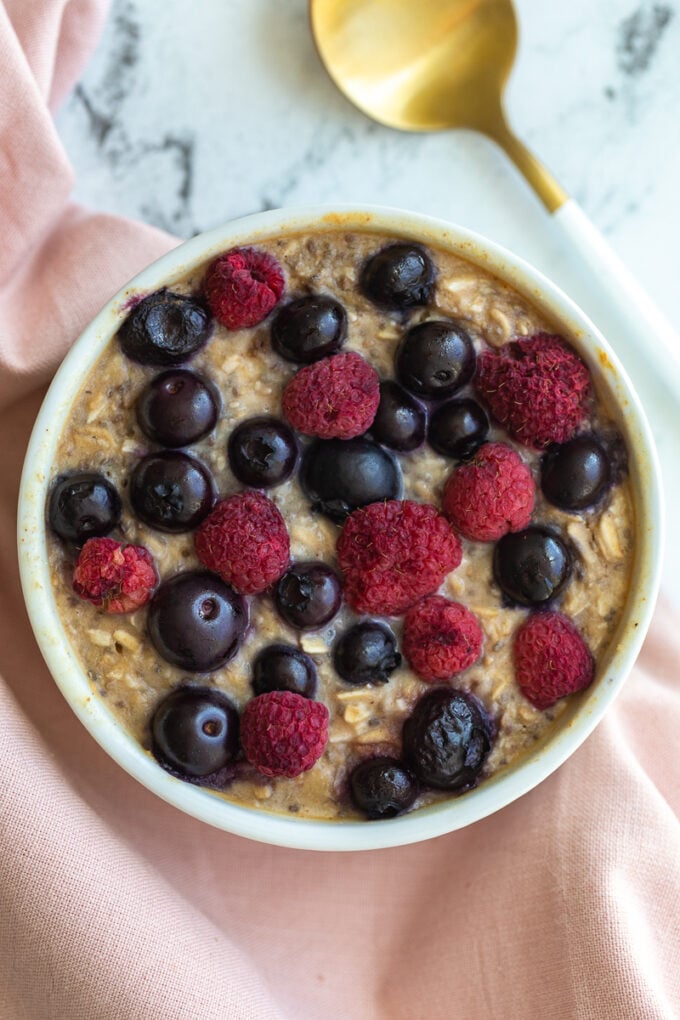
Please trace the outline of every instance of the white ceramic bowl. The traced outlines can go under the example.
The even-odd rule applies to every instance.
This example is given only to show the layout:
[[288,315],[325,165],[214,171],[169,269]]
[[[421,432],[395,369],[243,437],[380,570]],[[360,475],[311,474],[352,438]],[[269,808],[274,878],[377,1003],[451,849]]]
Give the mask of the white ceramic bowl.
[[[187,813],[224,830],[264,842],[291,847],[321,850],[362,850],[408,844],[458,829],[501,809],[536,786],[562,764],[589,735],[619,691],[638,654],[651,617],[659,581],[663,526],[658,464],[650,432],[637,396],[611,348],[576,305],[546,278],[516,256],[472,232],[429,217],[385,208],[348,206],[276,210],[241,219],[189,240],[143,271],[105,306],[72,348],[55,377],[37,419],[26,457],[19,502],[19,553],[24,596],[35,635],[49,669],[69,704],[95,739],[129,773],[156,794]],[[618,425],[628,444],[637,526],[631,590],[619,629],[591,687],[572,699],[549,738],[514,765],[463,796],[392,819],[378,822],[329,822],[290,818],[238,806],[209,791],[177,780],[162,769],[126,732],[92,688],[66,636],[56,608],[48,567],[45,502],[61,427],[84,380],[124,317],[131,294],[151,292],[183,276],[189,269],[231,247],[286,233],[312,230],[325,226],[339,226],[406,237],[453,251],[507,281],[557,324],[587,362],[600,393],[618,413]]]

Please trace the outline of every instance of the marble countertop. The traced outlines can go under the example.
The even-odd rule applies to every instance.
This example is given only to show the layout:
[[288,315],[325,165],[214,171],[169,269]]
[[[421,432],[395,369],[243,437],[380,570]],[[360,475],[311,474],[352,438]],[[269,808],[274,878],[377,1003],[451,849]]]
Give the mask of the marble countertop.
[[[58,128],[77,173],[76,198],[96,208],[139,218],[185,238],[234,217],[274,207],[320,202],[370,202],[403,207],[453,220],[517,251],[580,300],[578,286],[561,264],[559,236],[550,218],[502,152],[483,136],[463,131],[421,135],[399,133],[370,122],[335,90],[318,60],[308,28],[306,0],[129,0],[114,0],[103,38],[82,80],[58,115]],[[680,233],[680,0],[570,0],[569,5],[516,0],[521,32],[518,59],[506,95],[510,122],[584,209],[666,315],[675,320],[680,263],[675,246]],[[664,583],[680,605],[680,540],[671,541]],[[652,420],[654,431],[680,434],[680,393],[677,404]]]

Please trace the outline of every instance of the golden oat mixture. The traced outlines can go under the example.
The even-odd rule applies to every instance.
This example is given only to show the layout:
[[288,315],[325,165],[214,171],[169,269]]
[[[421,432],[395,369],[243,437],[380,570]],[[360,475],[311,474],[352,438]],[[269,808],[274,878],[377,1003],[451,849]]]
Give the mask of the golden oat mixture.
[[[629,586],[635,522],[622,442],[579,357],[523,296],[479,267],[442,250],[371,233],[332,229],[266,240],[198,268],[155,295],[136,295],[126,308],[126,326],[110,342],[75,400],[61,436],[48,509],[52,582],[66,631],[94,688],[127,730],[167,769],[242,805],[321,819],[385,817],[459,794],[522,757],[554,728],[569,699],[561,693],[587,686],[615,635]],[[262,750],[262,713],[253,712],[241,744],[230,713],[220,752],[214,721],[177,738],[182,706],[160,718],[168,695],[189,686],[223,692],[236,711],[272,700],[271,689],[294,691],[293,699],[325,706],[311,735],[303,705],[298,735],[303,742],[299,775],[284,774],[294,743]],[[216,667],[182,600],[195,596],[191,587],[160,597],[171,578],[207,571],[231,592],[229,657]],[[105,584],[128,545],[146,549],[147,593],[124,598]],[[235,503],[233,516],[220,517],[226,499],[250,490],[263,496]],[[430,713],[413,711],[437,691]],[[197,611],[216,606],[209,591]],[[271,763],[280,751],[284,773]]]

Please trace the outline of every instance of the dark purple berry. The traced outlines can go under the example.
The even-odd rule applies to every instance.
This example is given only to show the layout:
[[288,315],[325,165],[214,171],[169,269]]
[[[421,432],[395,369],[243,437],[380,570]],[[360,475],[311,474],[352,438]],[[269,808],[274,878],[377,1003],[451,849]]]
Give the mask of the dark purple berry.
[[360,271],[359,286],[363,294],[378,306],[392,310],[396,310],[429,304],[435,282],[435,268],[429,256],[423,248],[417,245],[406,243],[396,243],[383,248],[367,260]]
[[123,352],[129,359],[143,365],[166,366],[179,364],[188,360],[206,343],[212,333],[213,323],[209,313],[202,303],[192,298],[162,289],[148,296],[136,304],[120,327],[117,335]]
[[279,484],[288,479],[293,472],[297,461],[298,447],[294,433],[285,423],[274,418],[261,416],[245,420],[234,429],[228,440],[228,453],[230,465],[234,474],[239,481],[248,486],[258,488],[268,488]]
[[328,565],[319,561],[294,563],[277,583],[274,592],[275,603],[282,618],[291,626],[298,629],[316,629],[328,623],[338,612],[342,599],[342,589],[339,577]]
[[430,320],[410,327],[396,353],[396,371],[399,380],[406,389],[418,396],[434,399],[441,399],[452,395],[471,379],[475,369],[476,357],[472,339],[462,324],[451,320]]
[[303,455],[300,473],[300,483],[313,508],[337,522],[342,522],[353,510],[371,503],[399,498],[402,490],[402,475],[395,456],[367,437],[363,436],[352,439],[314,440],[306,449]]
[[349,783],[352,799],[357,808],[365,813],[369,819],[377,820],[395,817],[412,806],[418,794],[418,783],[410,771],[397,759],[386,757],[368,758],[353,768],[349,778]]
[[543,493],[549,502],[565,510],[582,510],[598,502],[609,487],[612,479],[608,454],[600,441],[592,435],[584,435],[572,439],[565,443],[552,445],[543,457],[541,467],[541,485]]
[[437,408],[432,415],[428,429],[428,442],[435,451],[443,456],[459,459],[469,458],[486,440],[489,428],[489,420],[483,408],[474,400],[462,398],[448,401]]
[[436,687],[422,697],[403,726],[403,753],[405,762],[424,785],[443,790],[461,790],[475,784],[492,742],[491,727],[485,713],[475,698],[468,694],[448,687]]
[[530,526],[522,531],[505,535],[497,543],[494,550],[493,571],[495,579],[504,594],[513,602],[526,606],[541,606],[557,596],[563,589],[570,577],[572,568],[572,559],[569,549],[559,535],[547,528],[539,526]]
[[371,436],[378,442],[392,449],[402,452],[412,451],[424,442],[426,427],[426,413],[424,407],[398,383],[387,380],[380,383],[380,403],[374,420],[370,429]]
[[147,525],[162,531],[177,533],[194,529],[210,512],[215,502],[216,497],[213,479],[207,467],[195,458],[178,451],[164,451],[147,455],[137,464],[130,478],[130,501],[135,515]]
[[213,430],[218,419],[218,399],[212,386],[199,376],[188,370],[174,369],[161,373],[150,382],[140,395],[136,404],[137,420],[142,431],[151,441],[170,448],[176,448],[193,444]]
[[154,646],[160,655],[172,664],[194,672],[210,672],[222,666],[236,654],[245,633],[248,621],[246,604],[243,598],[215,575],[206,571],[191,571],[177,574],[161,585],[148,607],[148,632]]
[[272,644],[261,650],[256,657],[252,666],[252,687],[255,695],[281,690],[289,691],[311,699],[315,697],[317,686],[317,670],[310,657],[293,646],[282,644]]
[[354,685],[362,685],[388,682],[391,673],[401,665],[401,656],[398,652],[395,636],[386,625],[376,621],[366,621],[357,624],[345,631],[336,641],[333,648],[333,664],[336,671],[343,680]]
[[151,722],[152,748],[155,756],[161,763],[183,776],[204,777],[216,772],[230,762],[238,751],[239,714],[227,696],[216,688],[185,686],[176,689],[163,699],[156,709]]
[[108,535],[120,522],[122,507],[120,498],[114,486],[104,476],[93,473],[77,473],[58,479],[50,492],[48,508],[48,518],[51,529],[64,541],[82,544],[90,538]]
[[273,319],[271,330],[272,347],[284,358],[297,364],[308,364],[339,351],[343,345],[347,334],[347,314],[342,304],[330,296],[312,294],[292,301],[282,306]]

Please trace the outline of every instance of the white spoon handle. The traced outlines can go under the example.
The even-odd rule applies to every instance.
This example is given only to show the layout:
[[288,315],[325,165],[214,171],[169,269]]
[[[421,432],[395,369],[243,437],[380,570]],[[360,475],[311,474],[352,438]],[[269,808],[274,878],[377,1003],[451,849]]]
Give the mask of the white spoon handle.
[[680,337],[611,248],[577,203],[571,198],[554,213],[554,221],[565,236],[567,245],[585,266],[590,280],[584,280],[584,293],[576,297],[618,354],[641,398],[654,432],[658,434],[657,414],[659,401],[663,401],[665,413],[668,409],[669,399],[677,404],[680,414]]

